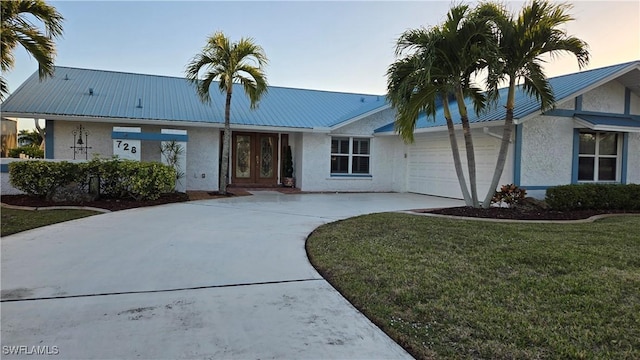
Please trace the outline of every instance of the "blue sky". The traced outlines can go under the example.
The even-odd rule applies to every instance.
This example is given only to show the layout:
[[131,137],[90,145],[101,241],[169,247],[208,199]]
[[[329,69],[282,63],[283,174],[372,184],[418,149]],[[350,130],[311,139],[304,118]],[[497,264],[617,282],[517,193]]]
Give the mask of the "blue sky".
[[[242,36],[251,37],[264,48],[270,62],[267,70],[269,85],[339,91],[384,94],[386,86],[384,73],[394,58],[394,42],[404,30],[421,26],[433,26],[443,21],[452,1],[345,1],[323,2],[293,1],[228,2],[208,1],[50,1],[65,18],[63,39],[58,41],[56,65],[174,76],[183,76],[185,65],[202,48],[208,35],[219,29],[235,40]],[[640,1],[574,1],[572,13],[577,20],[567,26],[567,31],[589,43],[592,56],[591,68],[640,59]],[[16,67],[4,75],[12,92],[37,69],[37,64],[19,47],[15,52]],[[578,71],[575,59],[564,57],[550,62],[546,68],[548,75],[552,76]],[[523,2],[507,2],[509,7],[517,11]]]

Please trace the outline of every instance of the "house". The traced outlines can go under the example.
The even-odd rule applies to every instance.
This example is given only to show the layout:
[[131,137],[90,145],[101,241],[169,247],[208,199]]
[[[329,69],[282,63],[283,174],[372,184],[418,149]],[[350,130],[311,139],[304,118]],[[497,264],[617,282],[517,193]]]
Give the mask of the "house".
[[[297,187],[304,191],[395,191],[461,198],[443,116],[439,113],[434,119],[420,118],[416,128],[416,138],[414,144],[405,144],[393,130],[394,112],[383,96],[275,87],[270,87],[256,110],[250,110],[249,101],[240,88],[234,91],[231,113],[232,139],[230,183],[241,186],[278,186],[282,181],[282,163],[286,147],[291,145]],[[201,103],[193,87],[183,78],[61,67],[56,67],[54,77],[40,82],[36,72],[2,103],[2,118],[46,118],[46,159],[83,159],[117,156],[148,161],[162,159],[161,142],[175,141],[184,146],[182,190],[217,190],[224,116],[224,95],[211,91],[211,104]],[[542,114],[536,100],[519,91],[517,97],[515,115],[515,132],[501,184],[516,183],[540,198],[549,186],[582,182],[640,183],[640,60],[562,76],[550,79],[557,99],[557,107]],[[500,103],[477,116],[471,116],[478,173],[478,192],[484,193],[490,182],[501,138],[504,106]],[[505,88],[500,99],[505,102]]]

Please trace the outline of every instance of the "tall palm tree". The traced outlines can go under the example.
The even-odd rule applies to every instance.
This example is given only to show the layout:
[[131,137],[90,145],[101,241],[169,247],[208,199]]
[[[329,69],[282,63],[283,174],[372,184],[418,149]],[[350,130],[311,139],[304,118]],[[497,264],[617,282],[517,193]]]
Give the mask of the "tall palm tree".
[[[195,55],[186,68],[186,78],[196,87],[197,93],[203,103],[210,103],[211,99],[209,91],[213,82],[218,80],[218,88],[221,93],[226,93],[224,134],[223,139],[222,160],[219,184],[220,193],[225,194],[228,183],[229,158],[231,142],[230,111],[234,82],[242,85],[245,92],[249,96],[251,109],[255,109],[261,97],[267,90],[267,83],[264,68],[268,61],[263,49],[254,43],[253,39],[244,37],[233,44],[223,32],[216,32],[207,39],[207,43],[199,54]],[[199,79],[202,72],[203,78]]]
[[[22,45],[38,62],[38,72],[41,80],[54,74],[54,59],[56,54],[54,38],[60,37],[63,33],[62,24],[64,19],[54,7],[41,0],[16,0],[14,1],[0,1],[0,40],[1,44],[0,57],[0,67],[3,73],[10,70],[16,65],[13,51],[18,44]],[[8,85],[4,78],[0,76],[0,101],[8,94]],[[44,24],[44,33],[29,19],[33,17]]]
[[516,86],[522,81],[522,88],[528,95],[533,96],[540,102],[542,111],[552,108],[555,103],[554,94],[542,67],[546,56],[552,59],[564,52],[575,55],[580,68],[584,67],[589,61],[588,45],[579,38],[568,35],[562,27],[573,19],[568,13],[572,6],[568,4],[553,4],[547,1],[534,0],[523,8],[517,18],[513,19],[501,5],[488,3],[480,7],[493,18],[496,28],[495,35],[498,46],[498,61],[490,70],[487,83],[492,98],[497,97],[499,83],[508,82],[508,90],[505,119],[501,144],[496,165],[490,187],[482,206],[488,208],[503,171],[513,130]]
[[[488,66],[489,61],[488,56],[494,53],[492,30],[482,15],[475,11],[471,11],[467,5],[459,5],[453,7],[448,13],[446,21],[440,26],[409,30],[402,34],[397,42],[396,56],[409,51],[415,52],[391,65],[387,73],[389,98],[391,103],[398,111],[396,119],[396,129],[405,140],[412,140],[415,123],[420,112],[424,111],[429,116],[434,116],[436,111],[436,97],[441,100],[446,119],[455,167],[465,202],[470,206],[478,207],[475,157],[467,107],[464,98],[471,98],[476,113],[485,107],[485,98],[480,89],[472,81],[472,76]],[[455,97],[463,129],[469,177],[470,196],[463,174],[449,104],[449,95]]]
[[[416,123],[421,111],[431,118],[435,117],[438,110],[437,100],[439,99],[443,107],[453,158],[454,166],[464,200],[467,206],[472,206],[472,201],[462,167],[458,144],[449,104],[449,94],[453,91],[445,71],[437,68],[438,61],[428,56],[428,52],[433,52],[433,47],[427,46],[417,53],[398,60],[391,65],[387,72],[388,98],[393,107],[397,109],[395,128],[399,135],[407,142],[413,142]],[[430,31],[422,31],[423,42],[416,42],[416,46],[420,44],[430,44],[432,39],[437,37],[437,28]]]

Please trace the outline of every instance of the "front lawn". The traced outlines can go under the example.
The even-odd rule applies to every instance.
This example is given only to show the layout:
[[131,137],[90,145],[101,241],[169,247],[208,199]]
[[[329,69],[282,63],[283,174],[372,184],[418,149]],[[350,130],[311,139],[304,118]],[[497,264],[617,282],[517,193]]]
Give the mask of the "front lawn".
[[443,219],[395,213],[387,213],[358,217],[320,227],[308,238],[307,249],[310,259],[323,276],[360,310],[417,358],[453,359],[468,358],[505,359],[569,358],[580,359],[640,359],[640,216],[609,218],[586,224],[512,224]]
[[1,231],[0,236],[4,236],[27,230],[52,224],[89,216],[99,214],[101,212],[82,210],[42,210],[38,211],[22,210],[18,210],[1,207]]

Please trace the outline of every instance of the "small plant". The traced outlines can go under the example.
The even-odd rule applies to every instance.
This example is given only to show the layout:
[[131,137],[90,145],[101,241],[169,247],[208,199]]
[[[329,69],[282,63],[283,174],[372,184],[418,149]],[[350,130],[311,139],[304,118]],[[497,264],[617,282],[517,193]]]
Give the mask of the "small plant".
[[179,159],[184,153],[184,147],[180,144],[174,140],[173,141],[167,142],[162,143],[160,150],[163,157],[167,165],[171,166],[176,172],[176,181],[181,183],[181,179],[185,177],[185,172],[181,171],[179,164]]
[[509,208],[516,206],[524,200],[526,196],[526,189],[521,188],[514,184],[502,185],[499,191],[496,191],[492,199],[492,204],[497,204],[502,207],[504,203]]
[[288,178],[292,178],[294,169],[293,168],[293,164],[291,148],[290,146],[287,146],[285,154],[284,171],[284,176]]

